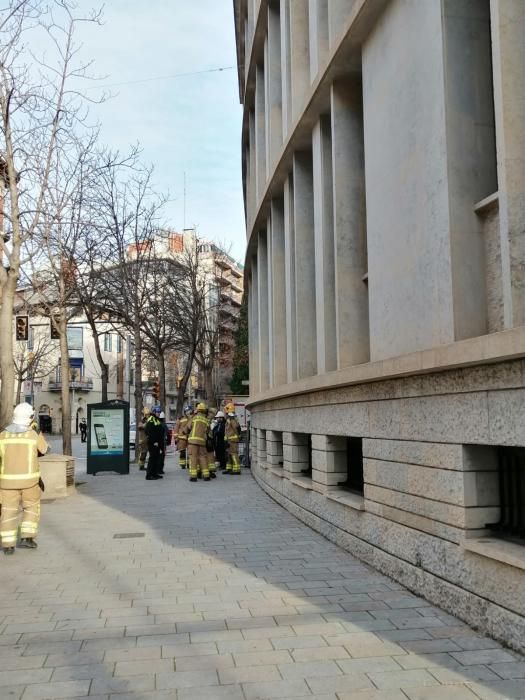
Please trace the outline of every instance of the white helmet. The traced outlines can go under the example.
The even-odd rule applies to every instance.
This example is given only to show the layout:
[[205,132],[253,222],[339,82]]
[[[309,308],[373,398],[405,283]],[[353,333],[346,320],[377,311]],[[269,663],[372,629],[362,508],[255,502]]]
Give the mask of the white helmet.
[[162,411],[159,415],[160,420],[161,419],[164,419],[165,417],[165,413],[163,412]]
[[232,418],[235,417],[236,413],[235,415],[235,412],[230,412],[229,411],[228,416]]
[[30,404],[26,403],[20,403],[15,407],[13,415],[13,423],[25,427],[29,427],[34,416],[34,409]]
[[222,411],[218,411],[216,414],[215,418],[225,418],[225,416],[223,412]]

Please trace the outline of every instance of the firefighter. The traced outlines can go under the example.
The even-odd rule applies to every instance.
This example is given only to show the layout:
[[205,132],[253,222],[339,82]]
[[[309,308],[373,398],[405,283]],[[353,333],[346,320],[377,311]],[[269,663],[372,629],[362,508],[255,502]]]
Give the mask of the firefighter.
[[149,455],[147,470],[146,475],[146,480],[155,480],[164,478],[161,473],[162,469],[162,459],[164,448],[164,428],[159,417],[161,412],[159,407],[153,407],[145,425],[145,432],[147,439],[147,443]]
[[226,456],[225,431],[225,415],[221,410],[216,415],[215,425],[213,428],[213,438],[215,454],[218,461],[218,464],[223,473],[227,471]]
[[211,479],[216,479],[216,470],[215,455],[213,439],[213,429],[216,422],[215,417],[217,410],[210,407],[208,410],[208,432],[206,444],[208,463],[208,467]]
[[209,423],[207,417],[207,406],[203,403],[199,403],[196,408],[196,414],[189,420],[185,430],[188,437],[188,442],[190,458],[190,482],[197,482],[198,472],[200,469],[204,481],[210,481],[210,476],[208,464],[208,456],[206,446],[209,430]]
[[33,549],[37,548],[36,537],[40,515],[41,483],[38,456],[47,453],[48,446],[42,434],[37,434],[31,427],[35,410],[28,403],[20,403],[14,409],[13,421],[0,435],[0,494],[2,506],[0,521],[0,534],[3,551],[7,555],[14,554],[17,538],[20,504],[23,512],[20,528],[21,539],[18,547]]
[[225,431],[225,437],[228,447],[228,454],[227,473],[235,474],[236,475],[241,473],[238,445],[241,431],[240,425],[236,417],[235,410],[233,404],[229,404],[226,408],[228,409]]
[[148,407],[143,407],[143,416],[137,427],[137,431],[136,440],[138,440],[139,454],[138,456],[139,470],[146,470],[145,466],[148,450],[147,435],[146,437],[145,426],[150,412]]
[[183,416],[178,419],[175,428],[175,432],[176,446],[179,453],[179,464],[182,469],[186,469],[187,463],[187,436],[185,432],[185,428],[192,414],[192,407],[188,404],[184,409]]

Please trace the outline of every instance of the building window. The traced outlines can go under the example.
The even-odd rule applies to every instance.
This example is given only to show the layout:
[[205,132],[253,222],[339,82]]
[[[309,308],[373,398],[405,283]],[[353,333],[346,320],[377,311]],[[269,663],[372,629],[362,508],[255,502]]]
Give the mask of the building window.
[[123,349],[123,340],[120,334],[118,334],[117,337],[117,353],[122,353]]
[[363,453],[362,442],[362,438],[354,437],[348,437],[346,443],[346,462],[347,464],[346,479],[338,483],[338,486],[343,489],[361,495],[364,493]]
[[309,478],[312,478],[312,437],[310,433],[304,436],[306,439],[306,446],[307,464],[306,468],[301,470],[301,474]]
[[112,337],[111,333],[105,333],[104,336],[104,350],[108,352],[112,352]]
[[28,330],[28,334],[27,349],[31,352],[34,348],[34,327],[30,326]]
[[499,521],[487,525],[494,533],[511,540],[516,540],[521,544],[525,544],[525,447],[498,447],[497,452],[499,491],[499,498],[500,516]]

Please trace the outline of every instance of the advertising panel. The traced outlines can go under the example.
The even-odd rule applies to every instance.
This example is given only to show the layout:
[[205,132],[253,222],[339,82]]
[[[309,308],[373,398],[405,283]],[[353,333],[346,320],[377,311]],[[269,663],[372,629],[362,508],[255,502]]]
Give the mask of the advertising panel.
[[120,408],[109,408],[105,409],[91,410],[91,453],[94,455],[120,455],[124,454],[124,409]]

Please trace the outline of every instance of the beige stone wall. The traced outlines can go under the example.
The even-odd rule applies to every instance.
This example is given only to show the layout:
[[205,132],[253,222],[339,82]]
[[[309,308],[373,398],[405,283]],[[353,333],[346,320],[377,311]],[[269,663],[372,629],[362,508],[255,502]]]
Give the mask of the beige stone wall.
[[[254,406],[251,420],[258,437],[258,449],[252,468],[259,483],[279,502],[310,525],[397,580],[516,648],[525,649],[525,546],[513,545],[514,566],[501,560],[497,540],[486,525],[497,522],[500,514],[496,446],[525,443],[525,412],[524,361],[517,361],[367,384],[298,396]],[[364,495],[348,494],[337,485],[346,477],[346,436],[363,437]],[[312,433],[312,477],[306,477],[303,472],[308,465],[307,436]],[[283,446],[283,465],[277,473],[272,455],[276,444]],[[481,543],[482,554],[471,552],[468,542]]]

